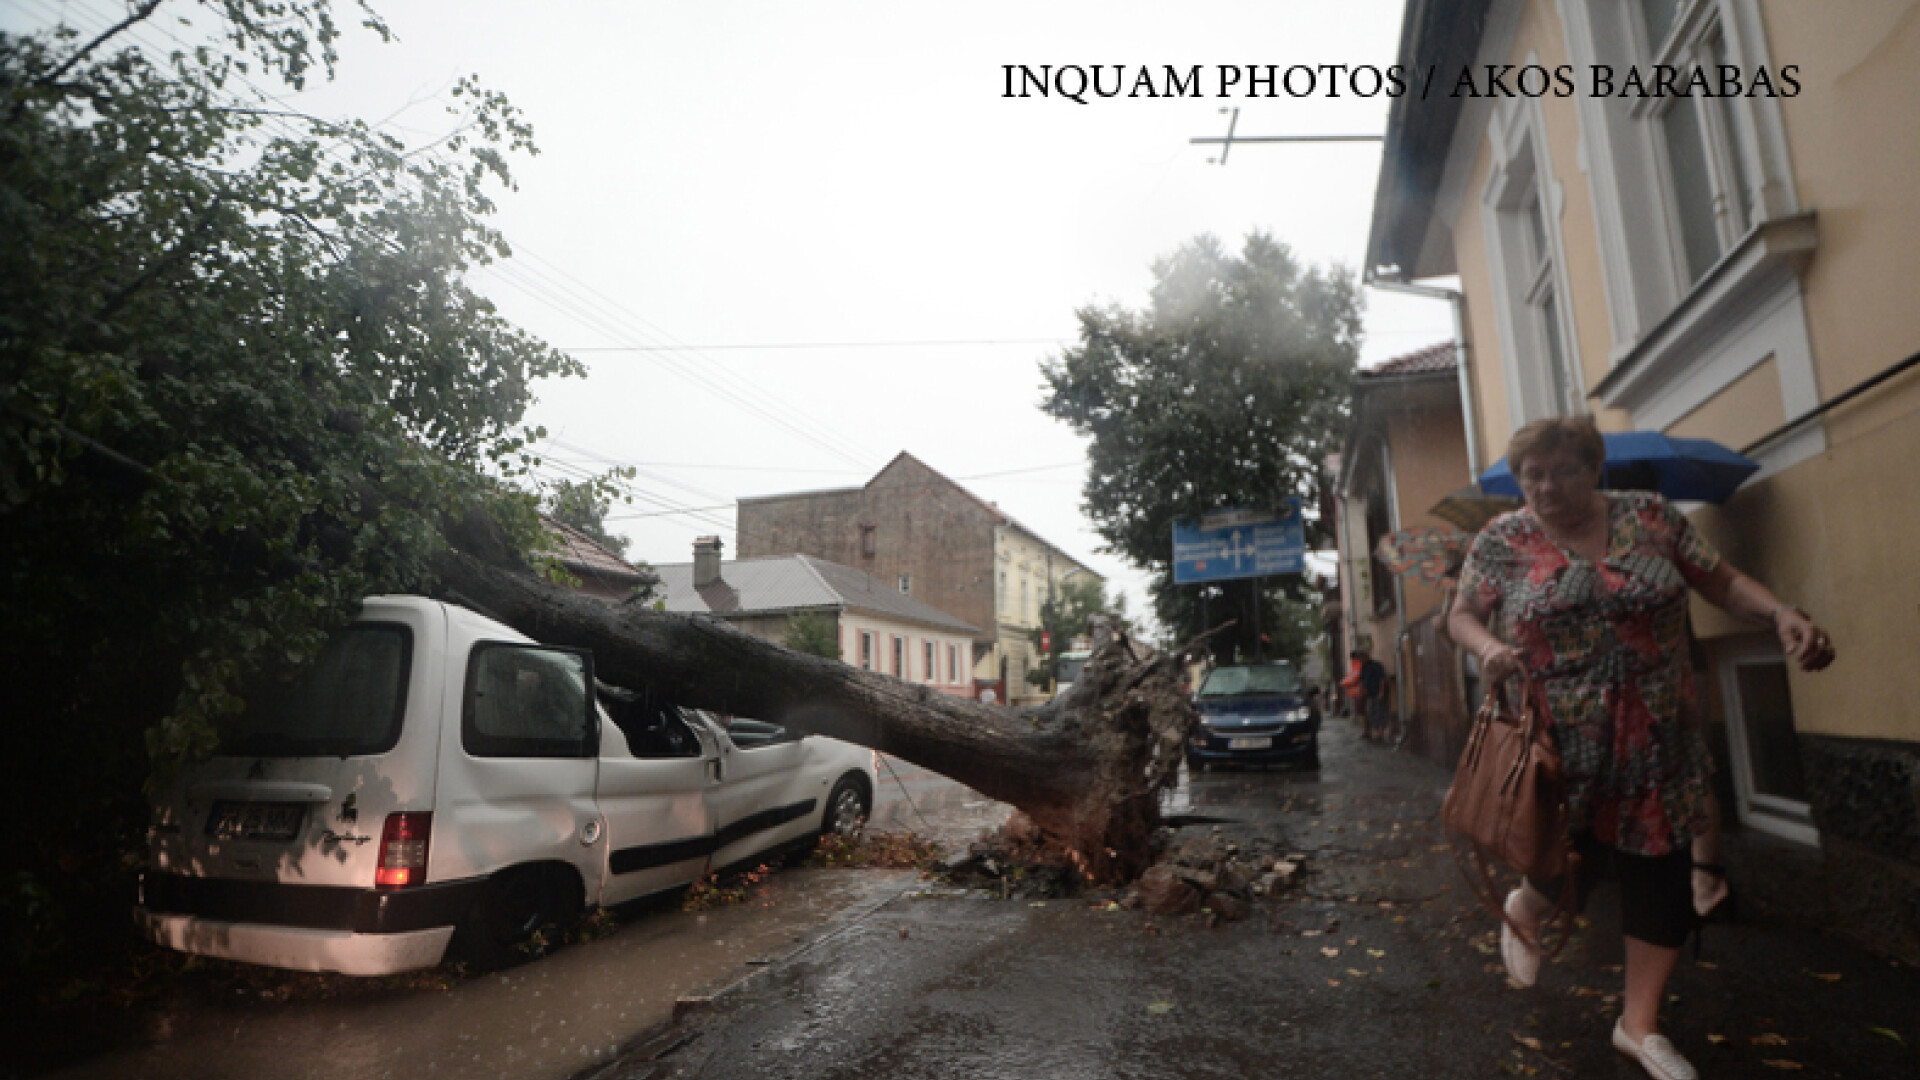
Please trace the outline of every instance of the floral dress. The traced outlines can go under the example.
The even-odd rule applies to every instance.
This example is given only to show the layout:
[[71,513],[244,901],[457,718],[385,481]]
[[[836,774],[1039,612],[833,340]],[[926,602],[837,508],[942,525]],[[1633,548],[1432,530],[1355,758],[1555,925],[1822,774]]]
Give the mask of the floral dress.
[[1701,727],[1686,638],[1688,587],[1700,585],[1719,564],[1720,556],[1687,519],[1656,494],[1608,493],[1607,555],[1598,565],[1552,542],[1531,510],[1510,511],[1487,523],[1470,549],[1460,583],[1460,593],[1494,616],[1488,628],[1519,651],[1560,750],[1567,777],[1571,825],[1592,831],[1598,840],[1629,854],[1660,857],[1681,847],[1707,826],[1705,803],[1712,764]]

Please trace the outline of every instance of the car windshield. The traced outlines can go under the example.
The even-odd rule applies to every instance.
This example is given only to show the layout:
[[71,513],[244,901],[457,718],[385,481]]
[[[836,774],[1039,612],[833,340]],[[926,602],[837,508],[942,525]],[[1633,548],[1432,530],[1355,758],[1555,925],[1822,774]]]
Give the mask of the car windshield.
[[1199,691],[1199,697],[1221,697],[1241,695],[1295,693],[1301,688],[1298,675],[1290,665],[1268,665],[1222,667],[1214,670],[1206,678]]
[[1063,654],[1058,662],[1057,673],[1057,681],[1062,684],[1069,684],[1077,681],[1081,672],[1090,658],[1090,654]]
[[299,679],[263,677],[248,694],[248,707],[219,752],[235,756],[340,756],[382,753],[397,743],[405,698],[411,639],[405,627],[388,624],[360,624],[335,633],[314,665]]

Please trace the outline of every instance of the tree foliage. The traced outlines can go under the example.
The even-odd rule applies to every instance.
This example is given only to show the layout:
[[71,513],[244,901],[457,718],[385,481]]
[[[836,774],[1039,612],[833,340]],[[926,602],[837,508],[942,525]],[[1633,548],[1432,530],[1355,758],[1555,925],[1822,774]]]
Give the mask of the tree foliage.
[[[1040,659],[1028,672],[1028,681],[1035,686],[1052,687],[1057,679],[1059,655],[1073,649],[1073,640],[1088,635],[1088,616],[1116,611],[1116,605],[1109,601],[1104,584],[1095,578],[1071,577],[1057,584],[1052,592],[1041,602],[1039,626],[1030,632],[1031,643]],[[1052,650],[1042,650],[1044,632]],[[1124,597],[1119,597],[1119,607],[1124,608]]]
[[796,652],[832,659],[841,659],[838,626],[833,616],[824,613],[814,612],[787,615],[781,645]]
[[[1292,495],[1314,507],[1319,467],[1345,425],[1360,332],[1360,307],[1355,281],[1344,271],[1303,267],[1286,245],[1255,232],[1234,256],[1211,237],[1196,238],[1154,264],[1149,303],[1138,311],[1115,306],[1080,310],[1080,341],[1042,369],[1048,387],[1041,408],[1093,440],[1083,506],[1112,550],[1158,577],[1152,589],[1156,616],[1174,640],[1185,640],[1211,624],[1236,619],[1235,631],[1214,641],[1222,656],[1296,656],[1305,641],[1298,605],[1309,602],[1305,583],[1296,576],[1262,582],[1239,581],[1203,587],[1172,585],[1171,534],[1174,521],[1229,507],[1267,508]],[[1309,547],[1325,536],[1331,524],[1309,521]]]
[[[525,546],[539,536],[535,499],[508,486],[535,461],[522,417],[538,378],[580,373],[574,362],[510,325],[463,281],[469,268],[509,254],[500,235],[483,223],[494,191],[511,186],[508,154],[533,151],[530,129],[505,99],[465,80],[451,91],[456,129],[425,153],[364,124],[291,114],[246,81],[258,75],[284,92],[333,71],[338,30],[328,0],[220,0],[199,6],[140,0],[119,25],[86,40],[69,29],[0,37],[0,563],[0,611],[10,671],[5,711],[19,736],[8,756],[5,808],[26,850],[14,849],[29,877],[0,904],[51,887],[73,919],[124,927],[123,860],[145,825],[140,785],[150,770],[209,753],[256,671],[306,659],[365,594],[422,589],[444,516],[482,505]],[[212,22],[201,43],[162,53],[141,44],[164,18],[169,38],[189,14]],[[81,902],[91,882],[106,910]]]
[[547,492],[547,513],[554,519],[579,531],[616,555],[624,557],[630,542],[627,537],[607,533],[605,522],[615,490],[606,478],[580,481],[559,480]]

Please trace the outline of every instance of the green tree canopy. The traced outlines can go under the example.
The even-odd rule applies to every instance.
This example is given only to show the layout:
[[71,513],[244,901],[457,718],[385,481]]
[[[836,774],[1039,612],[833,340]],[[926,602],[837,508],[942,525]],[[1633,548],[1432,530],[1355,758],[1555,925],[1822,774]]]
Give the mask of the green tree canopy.
[[629,538],[608,533],[604,525],[614,492],[606,482],[593,480],[581,481],[560,480],[547,491],[547,512],[553,519],[577,530],[615,554],[624,557],[629,544]]
[[794,651],[832,659],[841,659],[838,624],[834,616],[823,612],[794,613],[787,616],[781,644]]
[[[536,379],[580,373],[577,364],[507,323],[464,279],[470,268],[509,254],[500,235],[484,223],[494,192],[511,186],[508,154],[533,151],[530,129],[505,99],[465,80],[451,91],[458,127],[424,152],[364,124],[293,114],[246,81],[260,76],[282,94],[333,70],[338,32],[328,0],[220,0],[200,5],[139,0],[116,27],[86,39],[67,29],[0,38],[0,561],[6,569],[0,609],[10,675],[5,710],[19,738],[6,756],[5,810],[21,840],[0,916],[50,888],[73,926],[125,926],[124,859],[145,826],[141,782],[150,769],[209,752],[256,671],[302,661],[370,593],[422,590],[445,516],[484,506],[525,546],[539,536],[535,498],[510,486],[534,461],[522,419]],[[155,52],[164,27],[205,43]]]
[[[1109,601],[1104,584],[1096,578],[1076,576],[1062,580],[1040,604],[1040,625],[1031,632],[1031,641],[1041,660],[1028,671],[1028,681],[1036,686],[1051,687],[1058,676],[1058,659],[1060,654],[1072,650],[1074,639],[1088,634],[1088,616],[1124,610],[1124,597],[1118,597],[1118,607]],[[1051,645],[1051,652],[1041,651],[1043,631],[1047,636]]]
[[[1296,657],[1304,647],[1307,619],[1294,607],[1310,600],[1300,577],[1176,588],[1171,581],[1171,534],[1174,521],[1229,507],[1269,508],[1291,495],[1314,507],[1319,469],[1345,424],[1360,332],[1360,304],[1351,274],[1303,267],[1286,245],[1255,232],[1234,256],[1211,237],[1200,237],[1154,263],[1149,304],[1142,310],[1088,307],[1079,311],[1080,341],[1042,369],[1048,387],[1041,408],[1093,440],[1083,506],[1112,550],[1158,577],[1152,589],[1156,617],[1171,635],[1181,640],[1212,624],[1237,619],[1235,631],[1215,641],[1220,655]],[[1309,520],[1309,547],[1326,535],[1328,524]]]

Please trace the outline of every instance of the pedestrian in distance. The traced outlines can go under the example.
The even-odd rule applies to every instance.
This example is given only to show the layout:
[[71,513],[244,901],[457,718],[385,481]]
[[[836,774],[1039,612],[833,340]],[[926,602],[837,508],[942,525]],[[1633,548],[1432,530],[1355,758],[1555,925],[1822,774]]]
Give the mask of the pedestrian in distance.
[[[1580,857],[1572,884],[1578,906],[1600,874],[1619,877],[1626,956],[1623,1008],[1612,1034],[1613,1045],[1659,1080],[1692,1080],[1698,1073],[1659,1030],[1658,1010],[1681,947],[1700,921],[1694,905],[1692,841],[1710,831],[1710,757],[1702,731],[1685,638],[1689,587],[1734,617],[1773,627],[1784,653],[1809,672],[1826,667],[1835,656],[1830,639],[1809,617],[1727,563],[1678,511],[1656,493],[1600,491],[1605,444],[1590,418],[1537,421],[1514,433],[1506,458],[1523,491],[1524,506],[1489,521],[1471,547],[1447,627],[1452,640],[1478,656],[1489,693],[1516,675],[1549,725],[1565,769],[1571,835]],[[1542,955],[1536,931],[1565,882],[1524,881],[1507,899],[1500,951],[1510,978],[1523,987],[1535,983]]]
[[1387,723],[1385,690],[1387,673],[1384,667],[1366,650],[1355,650],[1354,654],[1361,662],[1358,674],[1361,691],[1363,737],[1370,740],[1383,737]]

